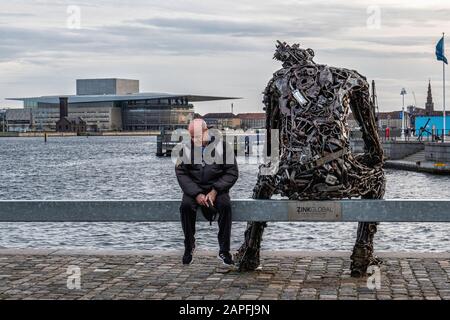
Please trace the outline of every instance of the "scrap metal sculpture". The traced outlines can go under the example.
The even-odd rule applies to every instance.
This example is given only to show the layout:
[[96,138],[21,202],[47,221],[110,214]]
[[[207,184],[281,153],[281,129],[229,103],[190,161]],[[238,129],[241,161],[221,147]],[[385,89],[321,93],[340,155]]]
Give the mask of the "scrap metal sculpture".
[[[366,199],[382,199],[385,191],[385,179],[382,167],[384,161],[382,148],[378,136],[374,110],[370,97],[369,86],[364,76],[360,75],[357,71],[317,64],[313,61],[314,53],[313,49],[302,49],[298,44],[290,45],[278,41],[274,58],[282,62],[282,68],[274,73],[265,90],[263,103],[265,103],[267,138],[273,129],[279,129],[279,163],[277,171],[274,175],[262,175],[261,168],[270,166],[270,163],[261,165],[257,183],[253,191],[253,199],[268,199],[276,193],[293,200],[322,200],[358,197]],[[356,241],[351,258],[351,275],[355,277],[364,276],[369,265],[382,263],[373,254],[373,238],[377,228],[377,222],[359,222]],[[248,222],[244,242],[235,256],[239,270],[255,270],[259,265],[260,246],[266,222]],[[361,129],[366,153],[357,155],[352,153],[349,147],[349,130],[347,119],[350,109]]]

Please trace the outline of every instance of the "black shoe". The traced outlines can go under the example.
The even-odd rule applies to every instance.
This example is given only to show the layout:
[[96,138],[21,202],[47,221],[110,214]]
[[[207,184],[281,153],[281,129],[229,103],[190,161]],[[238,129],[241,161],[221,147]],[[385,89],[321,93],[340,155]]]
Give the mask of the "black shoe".
[[195,250],[185,250],[184,254],[182,259],[183,265],[188,265],[192,263],[193,259],[193,251]]
[[219,252],[218,258],[226,265],[234,265],[234,262],[230,253],[228,252],[221,252],[220,254]]

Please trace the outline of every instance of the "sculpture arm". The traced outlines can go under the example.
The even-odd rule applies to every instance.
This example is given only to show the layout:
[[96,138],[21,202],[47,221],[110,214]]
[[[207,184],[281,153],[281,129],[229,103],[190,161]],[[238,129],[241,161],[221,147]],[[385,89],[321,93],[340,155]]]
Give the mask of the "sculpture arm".
[[[275,93],[274,78],[268,84],[264,92],[264,96],[263,103],[265,104],[266,120],[266,150],[271,150],[271,129],[279,129],[279,114],[278,97]],[[253,199],[270,199],[273,194],[274,189],[273,182],[273,177],[271,176],[261,174],[261,169],[258,175],[257,182],[253,190]]]
[[365,154],[357,159],[360,161],[371,166],[381,166],[384,162],[383,149],[379,138],[375,116],[373,103],[370,100],[369,85],[364,77],[358,76],[356,80],[358,84],[356,89],[355,87],[349,96],[350,100],[350,107],[359,126],[360,126],[365,146]]

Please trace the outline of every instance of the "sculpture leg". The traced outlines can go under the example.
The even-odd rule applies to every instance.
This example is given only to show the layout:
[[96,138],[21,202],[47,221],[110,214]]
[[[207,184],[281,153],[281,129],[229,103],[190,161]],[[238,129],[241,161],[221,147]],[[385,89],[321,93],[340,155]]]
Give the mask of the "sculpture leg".
[[[243,243],[234,257],[234,259],[239,271],[253,271],[260,265],[260,249],[264,230],[267,225],[267,222],[248,222],[246,230],[244,234],[245,238]],[[254,199],[268,199],[271,197],[273,189],[274,189],[268,181],[270,178],[259,176],[258,181],[254,189],[253,196]]]
[[376,222],[359,222],[358,225],[357,237],[356,241],[351,258],[351,277],[362,277],[366,275],[367,269],[369,265],[378,265],[382,262],[373,255],[373,239],[376,232],[378,223]]
[[267,225],[266,222],[247,222],[247,228],[245,232],[245,238],[244,242],[236,254],[234,260],[238,267],[238,271],[253,271],[259,266],[260,262],[260,250],[264,229]]
[[[359,222],[358,224],[357,237],[351,257],[352,262],[350,268],[352,277],[362,277],[367,275],[367,268],[371,265],[379,265],[383,262],[373,254],[374,249],[373,246],[373,242],[374,236],[377,231],[378,222]],[[385,187],[385,182],[383,172],[380,173],[381,178],[378,177],[376,191],[365,196],[362,198],[369,199],[383,199]]]

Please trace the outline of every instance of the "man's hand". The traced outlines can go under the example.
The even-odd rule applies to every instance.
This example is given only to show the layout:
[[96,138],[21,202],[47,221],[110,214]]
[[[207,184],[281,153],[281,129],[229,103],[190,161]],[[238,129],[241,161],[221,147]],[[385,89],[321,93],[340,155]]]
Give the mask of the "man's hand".
[[217,193],[218,192],[214,189],[212,189],[206,196],[206,200],[207,204],[209,202],[213,207],[214,205],[214,203],[216,199]]
[[196,201],[199,205],[208,206],[207,197],[208,196],[204,196],[206,195],[199,193],[196,197]]

